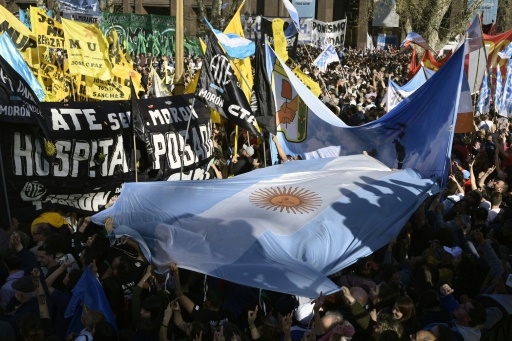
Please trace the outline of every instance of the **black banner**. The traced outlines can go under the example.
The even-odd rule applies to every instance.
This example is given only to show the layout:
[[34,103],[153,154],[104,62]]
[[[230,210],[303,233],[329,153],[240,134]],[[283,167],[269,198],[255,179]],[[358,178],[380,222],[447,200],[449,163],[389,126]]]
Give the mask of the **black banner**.
[[[41,112],[55,145],[55,156],[50,159],[44,156],[42,136],[35,134],[23,124],[4,124],[1,128],[1,137],[3,160],[10,202],[14,205],[30,204],[39,206],[46,202],[51,202],[68,211],[76,211],[88,214],[95,212],[113,196],[118,195],[124,182],[135,181],[133,139],[130,121],[130,101],[103,101],[98,102],[41,103]],[[194,115],[189,103],[194,95],[186,95],[139,101],[142,119],[149,134],[156,158],[152,168],[158,173],[139,172],[139,181],[180,179],[182,152],[183,148],[183,179],[204,179],[210,177],[206,168],[212,153],[210,112],[199,104]],[[190,116],[191,122],[187,142],[184,148],[187,123]],[[137,149],[146,147],[137,145]]]
[[196,90],[196,94],[197,98],[219,113],[225,118],[254,134],[260,136],[257,126],[257,121],[252,113],[250,105],[241,87],[229,60],[221,48],[215,35],[211,34],[208,40],[206,53],[202,65],[200,77]]

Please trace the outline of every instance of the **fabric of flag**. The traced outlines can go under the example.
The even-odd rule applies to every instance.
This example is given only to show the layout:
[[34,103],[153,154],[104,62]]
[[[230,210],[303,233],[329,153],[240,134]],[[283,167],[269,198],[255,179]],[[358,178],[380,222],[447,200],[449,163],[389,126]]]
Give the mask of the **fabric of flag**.
[[423,48],[427,51],[433,51],[433,50],[428,44],[422,36],[417,33],[413,32],[409,32],[403,42],[401,43],[400,48],[403,49],[413,43]]
[[255,115],[259,125],[261,127],[267,131],[275,135],[276,131],[275,103],[270,82],[267,76],[265,60],[265,56],[266,54],[264,50],[266,44],[264,45],[258,41],[257,43],[255,64],[256,68],[253,91],[256,99],[255,107],[256,106]]
[[334,46],[330,45],[314,60],[313,64],[317,66],[318,67],[320,71],[324,72],[327,70],[327,66],[330,64],[334,62],[338,62],[339,64],[339,58]]
[[[392,111],[375,121],[356,127],[348,127],[299,81],[279,57],[274,54],[267,55],[267,69],[271,70],[276,101],[278,132],[277,137],[285,153],[289,155],[300,155],[305,159],[357,154],[364,150],[369,151],[375,150],[375,157],[391,168],[415,168],[425,177],[434,177],[445,183],[449,170],[449,159],[455,124],[459,108],[459,102],[463,79],[465,47],[457,51],[438,72],[433,75],[429,80]],[[272,154],[273,163],[277,161],[277,154]]]
[[410,96],[413,93],[429,79],[435,72],[429,69],[422,67],[422,71],[417,73],[409,82],[402,86],[399,85],[390,79],[389,79],[388,83],[387,94],[387,111],[389,112],[393,109],[406,98]]
[[502,58],[503,59],[508,59],[512,58],[512,41],[507,47],[498,53],[498,56]]
[[140,143],[136,146],[138,151],[140,151],[139,167],[138,167],[141,172],[151,167],[154,161],[156,160],[153,147],[152,147],[150,134],[145,128],[145,123],[142,118],[140,107],[137,99],[137,95],[134,88],[133,81],[130,86],[131,90],[130,102],[131,104],[131,110],[130,114],[131,118],[133,133],[137,140],[138,139]]
[[150,71],[149,78],[151,81],[152,86],[154,90],[154,96],[157,98],[162,97],[169,96],[173,95],[171,93],[165,85],[155,69],[152,66]]
[[507,67],[507,73],[504,87],[503,88],[503,93],[501,105],[501,109],[503,113],[503,116],[512,117],[512,59],[509,59]]
[[466,33],[466,39],[469,45],[468,53],[475,51],[479,49],[484,48],[483,39],[483,34],[481,26],[480,16],[476,15]]
[[255,54],[255,44],[250,40],[233,33],[224,33],[216,29],[210,24],[206,18],[204,18],[205,21],[210,28],[215,34],[218,40],[222,45],[226,52],[226,54],[232,58],[240,59],[244,59],[251,56]]
[[506,117],[506,115],[503,115],[502,108],[501,109],[502,98],[503,86],[502,81],[501,68],[497,66],[496,71],[496,81],[494,98],[495,112],[500,115]]
[[1,5],[0,6],[0,18],[2,18],[2,25],[0,25],[0,34],[4,33],[8,34],[13,41],[17,42],[16,47],[28,65],[37,69],[39,62],[39,52],[37,48],[37,42],[36,38],[30,29],[29,29],[14,16],[11,12]]
[[436,187],[431,179],[424,179],[414,170],[393,171],[369,156],[360,154],[337,158],[296,161],[260,169],[230,179],[203,181],[173,181],[153,183],[126,183],[118,200],[112,207],[93,216],[92,220],[102,225],[108,216],[113,218],[115,235],[118,227],[128,226],[138,231],[151,251],[153,264],[161,271],[168,271],[168,265],[172,260],[180,267],[252,287],[310,297],[318,297],[321,292],[327,294],[340,289],[326,277],[337,272],[384,246],[398,234],[412,213]]
[[28,29],[32,29],[31,22],[30,18],[24,10],[20,9],[19,10],[19,19]]
[[[248,58],[244,59],[234,59],[232,62],[236,76],[240,82],[241,87],[248,100],[251,98],[251,94],[253,85],[253,76],[251,60]],[[229,33],[235,34],[241,37],[244,37],[244,29],[241,22],[241,11],[243,6],[245,2],[241,4],[224,30],[224,33],[228,34]],[[203,47],[203,52],[205,51],[206,47]],[[202,46],[204,43],[200,39]]]
[[290,16],[294,23],[295,28],[299,28],[300,27],[300,23],[299,16],[298,12],[291,2],[288,0],[282,0],[284,5],[286,8]]
[[85,75],[103,80],[109,80],[112,78],[111,65],[108,54],[108,45],[101,31],[97,25],[87,24],[62,18],[62,23],[65,35],[65,47],[68,53],[68,57],[70,64],[70,72],[73,74]]
[[252,113],[249,102],[241,88],[229,60],[222,50],[214,34],[211,34],[208,40],[206,53],[202,65],[200,79],[196,89],[196,97],[211,108],[216,111],[229,121],[234,123],[253,134],[260,135],[258,124],[255,117]]
[[414,46],[413,51],[411,58],[411,61],[409,65],[409,69],[408,78],[409,80],[413,78],[414,76],[419,70],[418,64],[416,46],[415,48]]
[[34,75],[29,68],[27,64],[11,39],[9,35],[5,34],[0,34],[0,54],[3,58],[23,79],[27,83],[29,88],[33,91],[39,101],[43,101],[45,97],[45,92],[43,88],[39,83]]
[[64,48],[64,34],[62,24],[48,16],[46,10],[42,8],[36,7],[30,7],[30,17],[33,24],[32,30],[36,36],[38,44],[38,46],[43,46],[49,48],[61,49]]
[[105,317],[105,320],[113,326],[117,331],[117,324],[107,297],[100,283],[96,277],[91,271],[91,265],[89,265],[83,273],[79,281],[72,290],[72,296],[67,306],[64,316],[66,318],[72,318],[69,326],[66,335],[73,333],[79,333],[84,328],[81,322],[82,313],[85,305],[87,310],[94,310],[102,312]]
[[488,78],[488,72],[485,72],[484,79],[483,79],[480,91],[477,107],[477,112],[481,114],[488,113],[490,108],[490,90]]
[[372,51],[375,50],[375,49],[372,38],[368,32],[367,35],[367,41],[366,48],[368,51]]
[[60,5],[66,8],[74,10],[77,10],[78,12],[83,11],[96,12],[96,13],[100,12],[99,0],[59,0]]

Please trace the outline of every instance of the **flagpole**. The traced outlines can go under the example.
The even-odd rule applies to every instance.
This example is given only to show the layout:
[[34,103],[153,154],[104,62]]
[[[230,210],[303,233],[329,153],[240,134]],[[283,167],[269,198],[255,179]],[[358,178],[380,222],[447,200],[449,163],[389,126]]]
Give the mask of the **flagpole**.
[[2,185],[4,189],[5,200],[6,206],[7,217],[10,231],[12,224],[12,220],[10,208],[8,199],[5,175],[3,161],[2,148],[0,145],[0,171],[2,179]]
[[191,106],[191,113],[189,116],[187,124],[183,146],[182,150],[181,151],[180,161],[181,165],[180,170],[180,182],[182,179],[183,172],[184,164],[183,166],[184,154],[184,150],[187,142],[192,115],[196,115],[194,107],[195,101],[195,95],[192,99]]

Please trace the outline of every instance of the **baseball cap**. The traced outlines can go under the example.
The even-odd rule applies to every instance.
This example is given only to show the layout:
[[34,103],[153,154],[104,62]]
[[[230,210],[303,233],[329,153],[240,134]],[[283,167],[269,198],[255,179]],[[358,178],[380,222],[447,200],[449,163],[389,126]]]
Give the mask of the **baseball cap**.
[[248,146],[244,144],[243,147],[243,148],[247,153],[249,157],[253,156],[254,154],[254,148],[252,146]]
[[467,180],[470,178],[470,172],[468,170],[464,170],[462,171],[463,177],[466,181]]
[[18,291],[24,292],[25,293],[29,293],[35,291],[35,288],[31,276],[25,276],[20,278],[12,283],[12,288]]

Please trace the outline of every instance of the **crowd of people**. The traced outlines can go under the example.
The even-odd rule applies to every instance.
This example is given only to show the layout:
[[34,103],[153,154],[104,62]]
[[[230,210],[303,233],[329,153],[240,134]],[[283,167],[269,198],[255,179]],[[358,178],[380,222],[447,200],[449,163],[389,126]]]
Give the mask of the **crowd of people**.
[[[512,250],[512,199],[509,187],[512,176],[512,135],[509,124],[497,120],[492,110],[488,115],[475,120],[475,134],[457,134],[454,139],[451,174],[446,189],[424,202],[395,239],[378,251],[330,277],[342,290],[312,298],[250,288],[183,269],[177,264],[169,264],[168,274],[156,274],[135,241],[126,237],[115,237],[110,224],[99,226],[91,222],[91,217],[78,217],[53,209],[33,217],[15,217],[8,231],[0,229],[1,260],[0,273],[0,339],[5,340],[228,340],[382,340],[465,340],[510,340],[512,333],[512,273],[510,265]],[[408,79],[410,56],[393,50],[368,52],[352,49],[340,51],[341,63],[330,67],[326,73],[320,73],[307,62],[305,50],[299,49],[297,61],[304,73],[325,86],[321,97],[343,121],[350,125],[364,124],[385,114],[386,80],[390,78],[403,85]],[[241,174],[263,166],[263,155],[268,152],[256,138],[243,131],[237,138],[230,125],[217,124],[212,137],[216,148],[211,168],[212,176],[218,178]],[[107,321],[106,311],[84,309],[80,330],[72,330],[65,311],[74,294],[73,289],[86,271],[91,271],[100,283],[112,309],[116,325]],[[286,155],[275,140],[282,163],[297,160],[297,156]],[[166,69],[173,66],[163,59],[155,68]],[[106,206],[115,205],[115,197]],[[139,69],[146,70],[147,60]]]

